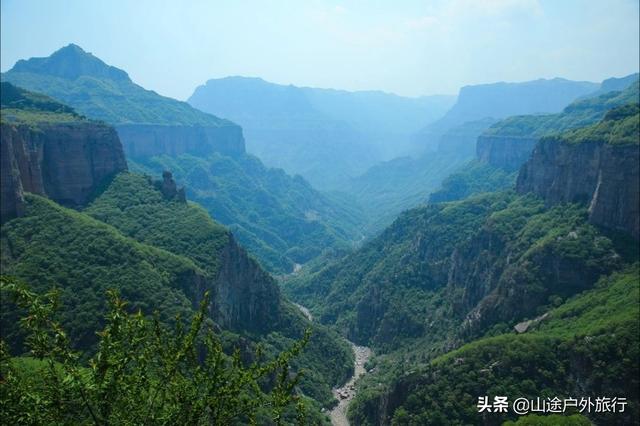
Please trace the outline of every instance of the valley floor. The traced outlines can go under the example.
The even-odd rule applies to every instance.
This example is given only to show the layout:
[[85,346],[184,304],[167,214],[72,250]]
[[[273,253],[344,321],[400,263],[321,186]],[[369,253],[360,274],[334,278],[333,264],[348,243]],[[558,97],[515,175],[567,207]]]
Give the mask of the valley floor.
[[355,382],[362,376],[367,373],[365,365],[372,353],[370,348],[363,346],[358,346],[350,342],[355,354],[355,367],[354,374],[349,381],[339,388],[333,390],[335,397],[341,402],[331,410],[330,415],[333,426],[348,426],[349,422],[347,418],[347,411],[349,403],[352,401],[356,394]]
[[[356,395],[356,390],[355,383],[360,377],[367,373],[365,366],[372,354],[371,348],[364,346],[359,346],[347,340],[351,346],[355,355],[354,362],[354,375],[341,387],[333,389],[334,396],[339,402],[330,412],[331,421],[333,426],[349,426],[349,422],[347,418],[347,411],[349,404]],[[314,320],[308,308],[296,303],[294,304],[310,321]]]

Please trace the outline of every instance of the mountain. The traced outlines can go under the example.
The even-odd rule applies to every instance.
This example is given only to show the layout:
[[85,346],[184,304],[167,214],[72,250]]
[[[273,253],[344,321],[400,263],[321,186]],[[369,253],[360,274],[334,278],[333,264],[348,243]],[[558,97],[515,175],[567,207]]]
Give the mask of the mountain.
[[634,73],[620,78],[612,77],[607,79],[602,82],[599,89],[595,92],[592,93],[588,96],[592,97],[614,91],[622,91],[630,86],[640,78],[640,73]]
[[499,119],[514,115],[559,112],[568,104],[579,97],[593,92],[600,87],[597,83],[567,80],[560,78],[553,78],[514,83],[504,82],[467,86],[461,88],[455,105],[440,119],[422,129],[419,133],[417,138],[422,145],[424,149],[434,149],[437,145],[439,137],[448,129],[465,122],[478,120],[489,117]]
[[317,191],[300,176],[290,177],[283,170],[266,168],[256,157],[248,155],[232,158],[215,153],[204,157],[187,154],[176,156],[162,155],[139,161],[131,169],[146,174],[157,174],[163,170],[171,170],[178,181],[186,185],[187,196],[202,205],[215,219],[228,226],[243,245],[271,271],[280,273],[293,271],[295,264],[303,264],[330,248],[349,248],[353,240],[358,238],[363,215],[356,206],[352,206],[349,201],[323,194]]
[[195,125],[215,127],[234,126],[229,122],[191,108],[187,103],[158,95],[133,83],[126,72],[108,64],[73,43],[58,50],[48,57],[19,60],[12,69],[2,75],[3,79],[30,90],[46,94],[73,107],[86,116],[104,121],[116,126],[128,124],[183,125]]
[[[351,425],[373,424],[464,424],[607,425],[634,425],[638,417],[638,365],[636,361],[640,355],[637,341],[639,318],[637,311],[640,277],[637,264],[600,280],[594,288],[570,299],[565,303],[545,313],[544,318],[521,324],[527,331],[522,333],[508,333],[484,337],[437,358],[403,377],[391,385],[387,392],[381,394],[372,382],[358,394],[368,395],[364,398],[357,397],[353,404]],[[557,397],[562,401],[581,401],[588,404],[589,398],[594,402],[604,394],[625,395],[614,411],[578,413],[578,409],[568,408],[566,413],[540,416],[533,414],[520,416],[516,423],[506,422],[513,413],[493,413],[483,416],[477,410],[478,396],[488,395],[490,402],[497,395],[507,395],[510,404],[517,398],[549,400]]]
[[[629,395],[629,413],[606,420],[602,424],[631,424],[638,411],[637,379],[620,380],[624,377],[637,377],[637,322],[638,262],[640,258],[637,241],[640,128],[637,102],[610,109],[599,123],[542,138],[518,176],[516,190],[479,194],[459,201],[436,203],[406,211],[380,235],[346,256],[314,264],[286,283],[283,290],[295,300],[305,303],[319,321],[333,326],[356,343],[371,346],[377,355],[366,365],[370,372],[358,385],[358,395],[348,412],[352,424],[427,424],[470,423],[501,424],[510,414],[482,421],[476,407],[479,395],[539,396],[544,388],[561,397],[607,393]],[[605,365],[602,374],[591,366]],[[594,422],[601,417],[588,415]]]
[[376,162],[407,154],[412,134],[427,123],[442,115],[454,100],[450,96],[436,96],[408,98],[382,92],[366,91],[357,92],[279,85],[258,78],[228,77],[206,81],[204,85],[197,87],[188,102],[195,107],[219,116],[227,117],[242,126],[246,136],[248,150],[270,166],[283,168],[289,173],[302,175],[316,187],[326,189],[337,189],[348,178],[361,173]]
[[20,61],[10,70],[2,75],[2,79],[32,90],[38,90],[54,98],[65,102],[89,118],[104,121],[115,126],[131,170],[157,175],[170,168],[181,185],[185,185],[187,196],[202,204],[216,220],[230,227],[242,243],[271,271],[282,273],[292,271],[296,263],[304,263],[331,246],[349,246],[351,242],[360,238],[359,223],[364,220],[358,208],[340,198],[321,195],[301,178],[288,176],[281,171],[266,168],[259,160],[245,153],[242,129],[235,124],[200,111],[183,102],[164,97],[142,88],[131,81],[125,72],[110,66],[75,45],[70,45],[55,52],[48,58],[36,58]]
[[[510,117],[493,125],[478,137],[477,148],[477,156],[480,161],[508,171],[516,171],[528,159],[537,141],[542,137],[550,134],[593,124],[601,120],[610,109],[636,101],[640,95],[638,79],[636,75],[632,75],[636,80],[624,79],[616,85],[622,89],[603,93],[599,90],[592,95],[584,97],[568,105],[562,112],[555,114],[529,115],[521,115]],[[610,80],[605,80],[601,87],[612,87]],[[622,87],[622,82],[629,84]]]
[[416,157],[406,157],[377,164],[358,177],[352,179],[341,188],[365,208],[370,217],[371,223],[367,230],[369,234],[374,234],[390,224],[401,211],[414,207],[427,201],[430,193],[438,189],[445,178],[460,169],[475,156],[476,139],[500,119],[515,114],[559,111],[573,100],[597,89],[598,84],[560,79],[553,79],[518,83],[500,83],[463,87],[455,104],[443,117],[419,131],[416,137],[422,153]]
[[24,206],[23,191],[46,196],[61,204],[76,207],[86,204],[94,193],[118,173],[127,169],[122,146],[114,129],[102,123],[88,120],[70,108],[42,95],[32,93],[16,87],[7,82],[1,82],[1,121],[0,125],[1,169],[1,185],[2,205],[0,217],[2,223],[12,218],[23,214]]
[[[19,208],[7,215],[0,229],[0,266],[4,274],[20,279],[39,295],[58,288],[60,304],[56,314],[74,349],[85,359],[95,352],[99,337],[96,332],[104,326],[106,308],[105,295],[108,289],[115,289],[128,303],[129,308],[150,315],[157,311],[160,324],[165,327],[189,319],[194,315],[205,292],[211,292],[207,321],[214,326],[228,355],[238,349],[246,363],[250,363],[259,344],[268,359],[290,346],[310,328],[312,336],[305,350],[291,365],[295,370],[310,369],[299,384],[299,391],[311,407],[310,418],[323,423],[322,407],[328,408],[335,402],[330,388],[345,381],[353,368],[353,356],[348,346],[333,332],[322,326],[310,323],[298,309],[281,295],[278,284],[238,243],[230,231],[212,220],[203,208],[186,200],[184,191],[178,188],[170,172],[165,172],[161,181],[127,172],[121,145],[114,129],[106,124],[87,120],[70,108],[42,95],[33,93],[2,82],[2,164],[3,182],[2,205],[12,200],[20,200]],[[3,292],[0,313],[2,336],[14,356],[25,355],[25,335],[17,319],[23,314]],[[87,175],[94,179],[85,186]]]
[[[507,118],[496,123],[484,131],[477,139],[476,158],[444,180],[440,189],[430,194],[429,202],[437,202],[457,200],[477,193],[496,191],[514,186],[519,169],[529,158],[537,141],[542,137],[561,131],[597,123],[611,109],[637,100],[640,95],[637,73],[624,78],[604,80],[599,90],[568,105],[561,113],[553,114],[516,116]],[[617,90],[604,92],[602,91],[610,88]]]

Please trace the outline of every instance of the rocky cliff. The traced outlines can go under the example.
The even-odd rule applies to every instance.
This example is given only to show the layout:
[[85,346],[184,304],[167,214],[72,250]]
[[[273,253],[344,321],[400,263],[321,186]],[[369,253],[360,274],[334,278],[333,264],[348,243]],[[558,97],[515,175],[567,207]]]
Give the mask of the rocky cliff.
[[127,169],[125,158],[118,136],[113,128],[99,123],[85,122],[58,124],[40,124],[36,127],[27,125],[4,123],[0,126],[2,154],[2,222],[21,214],[22,208],[22,191],[44,195],[61,204],[73,207],[83,205],[96,190],[117,173]]
[[480,135],[477,140],[476,147],[476,158],[483,163],[489,164],[493,166],[509,172],[518,170],[521,165],[528,159],[537,139],[533,137],[506,137],[498,136]]
[[628,232],[635,238],[639,237],[639,160],[639,145],[614,146],[601,142],[593,142],[576,145],[569,144],[555,139],[541,140],[534,150],[531,158],[523,167],[518,178],[516,187],[518,192],[533,192],[543,197],[549,206],[565,202],[579,202],[589,204],[589,219],[594,224]]
[[228,233],[228,242],[220,252],[221,266],[215,281],[215,312],[214,316],[217,322],[223,326],[238,330],[263,331],[271,331],[276,325],[280,314],[281,300],[278,286],[270,275],[260,268],[256,261],[249,257],[246,251],[238,245],[231,233]]
[[589,219],[592,224],[626,232],[638,240],[640,233],[640,215],[639,208],[640,150],[638,130],[639,117],[637,104],[614,109],[598,124],[579,131],[569,132],[555,137],[543,138],[536,146],[530,159],[522,168],[518,177],[516,188],[519,193],[533,192],[544,198],[548,206],[568,202],[579,202],[589,206]]
[[126,124],[117,126],[117,130],[128,158],[147,158],[158,155],[166,155],[175,156],[186,153],[201,156],[217,152],[234,157],[245,153],[245,145],[241,127],[231,124],[227,126],[212,127],[206,126]]

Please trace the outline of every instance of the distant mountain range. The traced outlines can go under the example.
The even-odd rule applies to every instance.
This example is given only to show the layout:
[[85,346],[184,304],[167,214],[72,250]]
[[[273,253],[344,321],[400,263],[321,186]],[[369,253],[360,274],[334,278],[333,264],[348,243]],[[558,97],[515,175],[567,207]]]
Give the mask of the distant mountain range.
[[248,150],[271,166],[281,167],[288,172],[302,175],[316,187],[323,189],[338,189],[346,180],[363,172],[373,164],[409,153],[414,132],[441,116],[454,102],[453,96],[433,96],[409,98],[382,92],[370,91],[353,92],[274,84],[258,78],[229,77],[210,80],[195,90],[188,102],[201,110],[230,119],[242,126],[246,137]]
[[[588,99],[593,99],[602,93],[602,87],[623,88],[634,82],[634,75],[618,79],[609,79],[600,84],[584,82],[575,82],[563,79],[539,80],[521,83],[499,83],[464,87],[456,103],[444,116],[421,131],[419,138],[426,151],[416,158],[401,158],[376,165],[341,188],[353,196],[361,205],[366,207],[371,219],[369,233],[377,231],[392,221],[400,211],[427,202],[429,194],[437,189],[446,177],[460,169],[476,156],[476,141],[482,135],[478,149],[483,150],[480,156],[485,155],[483,138],[512,123],[531,121],[553,121],[558,114],[573,101],[577,99],[575,108],[587,111],[591,108]],[[512,148],[520,147],[520,155],[507,170],[490,171],[483,167],[472,166],[473,171],[480,173],[476,177],[490,178],[481,182],[500,184],[513,181],[505,175],[516,170],[527,158],[536,139],[532,138],[528,144],[523,141]],[[603,112],[584,112],[581,117],[577,111],[571,115],[576,125],[593,123],[602,117]],[[605,111],[614,104],[601,106],[599,111]],[[541,130],[545,128],[541,125],[534,128]],[[498,150],[505,155],[510,151]],[[564,129],[556,126],[555,131]],[[473,186],[482,183],[474,181]],[[464,178],[469,183],[469,175]]]
[[466,122],[487,118],[500,119],[515,115],[559,112],[568,104],[578,98],[593,92],[599,89],[600,83],[567,80],[562,78],[555,78],[512,83],[502,82],[461,87],[456,104],[441,118],[422,129],[417,136],[417,140],[422,149],[433,150],[437,148],[440,136],[447,130]]

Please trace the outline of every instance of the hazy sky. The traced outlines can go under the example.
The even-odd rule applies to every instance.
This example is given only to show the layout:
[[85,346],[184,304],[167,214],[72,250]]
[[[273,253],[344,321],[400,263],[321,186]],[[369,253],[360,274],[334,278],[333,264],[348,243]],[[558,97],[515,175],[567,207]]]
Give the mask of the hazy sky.
[[621,76],[637,71],[639,60],[639,0],[459,0],[315,1],[311,0],[265,1],[59,0],[1,0],[1,69],[6,72],[18,59],[47,55],[72,41],[107,62],[127,71],[134,81],[167,96],[186,99],[198,85],[209,79],[233,75],[256,76],[278,83],[357,90],[376,89],[412,96],[441,93],[455,94],[462,85],[501,81],[519,81],[558,76],[573,79],[599,81],[610,76]]

